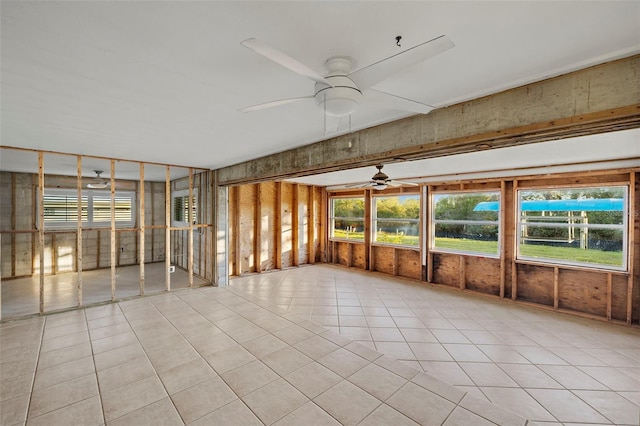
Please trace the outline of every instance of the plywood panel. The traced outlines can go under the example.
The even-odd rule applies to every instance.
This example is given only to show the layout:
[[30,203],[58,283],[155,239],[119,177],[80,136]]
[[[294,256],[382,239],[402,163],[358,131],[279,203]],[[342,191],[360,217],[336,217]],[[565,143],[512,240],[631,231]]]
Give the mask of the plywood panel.
[[559,308],[564,309],[568,309],[580,312],[606,317],[607,305],[607,274],[575,270],[561,270],[559,272]]
[[421,279],[422,270],[420,258],[420,252],[413,250],[397,249],[397,266],[396,271],[398,276],[400,276],[415,279]]
[[553,291],[554,269],[549,267],[545,267],[526,264],[517,264],[518,295],[518,299],[540,304],[552,306],[554,302],[553,295]]
[[433,253],[433,282],[437,284],[442,284],[457,287],[459,286],[459,256],[457,255],[440,253]]
[[497,259],[467,256],[465,260],[466,264],[466,287],[467,289],[493,295],[500,295],[500,260]]

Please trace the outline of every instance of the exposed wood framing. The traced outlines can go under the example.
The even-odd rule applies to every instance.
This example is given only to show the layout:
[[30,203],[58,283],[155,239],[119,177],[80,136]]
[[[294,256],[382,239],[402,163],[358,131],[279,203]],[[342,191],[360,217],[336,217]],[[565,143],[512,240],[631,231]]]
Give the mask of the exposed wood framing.
[[[518,296],[518,287],[517,272],[516,253],[518,249],[519,242],[516,237],[515,245],[511,263],[511,297],[513,301],[517,300]],[[514,179],[513,183],[512,196],[513,203],[517,203],[517,199],[518,195],[517,193],[518,187],[518,181]],[[517,227],[518,219],[514,217],[514,222]],[[517,229],[515,232],[516,236],[518,235]]]
[[459,256],[459,287],[462,291],[466,288],[466,274],[465,270],[466,266],[466,260],[465,256]]
[[[16,221],[17,214],[16,211],[16,173],[12,171],[11,176],[11,229],[14,230],[17,228]],[[11,276],[16,276],[16,235],[11,235]]]
[[[500,244],[500,290],[500,298],[505,298],[506,266],[507,251],[506,244]],[[506,226],[506,210],[504,207],[506,196],[506,184],[503,180],[501,183],[500,198],[501,202],[500,215],[500,224],[499,235],[503,236],[502,241],[506,240],[505,236]]]
[[82,156],[78,155],[77,158],[77,198],[79,201],[77,204],[77,216],[78,218],[76,230],[76,245],[77,291],[77,302],[78,306],[83,306],[83,281],[82,277],[83,265],[83,245],[82,222],[82,192],[83,188],[82,177]]
[[612,317],[612,279],[613,277],[611,273],[607,273],[607,298],[606,317],[608,321],[611,321]]
[[[426,281],[432,284],[433,280],[433,252],[427,249],[426,270]],[[433,186],[427,186],[427,195],[425,203],[423,204],[426,208],[423,212],[429,212],[433,206],[432,205],[431,194],[433,190]],[[433,231],[431,226],[427,226],[425,230],[427,235],[425,241],[425,247],[429,246],[432,237],[429,233]],[[428,223],[430,219],[426,219]]]
[[276,237],[275,241],[276,269],[282,269],[282,182],[276,182],[275,207],[275,229]]
[[316,191],[316,187],[312,185],[309,189],[308,205],[309,203],[308,212],[308,249],[307,247],[308,255],[308,264],[314,264],[316,260],[315,243],[317,235],[316,230],[316,205],[315,207],[316,200],[315,195]]
[[233,222],[235,225],[234,232],[233,237],[234,235],[234,268],[233,275],[239,276],[242,274],[241,263],[241,258],[240,229],[240,186],[233,186],[233,202],[234,206],[233,213]]
[[111,300],[115,302],[116,296],[116,252],[120,252],[119,251],[116,245],[116,231],[115,208],[115,160],[110,160],[110,208],[111,212],[110,231],[110,248],[111,252],[110,256],[111,278]]
[[39,310],[40,314],[44,314],[44,285],[45,263],[44,259],[45,251],[44,215],[44,152],[38,152],[38,189],[39,193],[38,202],[38,227],[39,261]]
[[254,204],[254,257],[253,255],[254,263],[254,268],[256,272],[262,272],[262,222],[261,218],[262,214],[262,205],[261,201],[262,197],[262,183],[254,184],[256,196],[256,200]]
[[189,168],[188,175],[189,180],[188,187],[188,194],[189,198],[188,207],[188,248],[187,246],[188,254],[188,277],[189,287],[193,287],[194,255],[193,245],[194,241],[193,234],[194,229],[193,224],[194,221],[192,205],[193,203],[193,168]]
[[171,259],[171,186],[171,170],[170,166],[166,166],[165,177],[165,283],[166,291],[171,291],[171,277],[170,273]]
[[365,189],[364,194],[364,206],[365,210],[364,219],[364,244],[365,248],[364,253],[365,258],[364,261],[364,270],[370,270],[371,250],[371,230],[372,220],[371,216],[372,204],[372,189]]
[[292,186],[292,201],[291,210],[292,220],[291,224],[292,230],[292,266],[299,266],[299,208],[298,204],[299,198],[299,186],[295,182]]
[[[139,244],[138,248],[139,252],[139,293],[141,296],[145,294],[145,226],[146,228],[145,217],[146,212],[145,203],[145,166],[142,162],[140,165],[139,199],[138,225],[139,227]],[[153,195],[153,191],[151,188],[151,195]],[[152,210],[153,208],[153,202],[152,204]],[[153,231],[151,233],[153,236]]]
[[636,229],[636,223],[639,219],[638,218],[639,211],[635,210],[634,212],[634,206],[637,206],[636,193],[636,172],[631,172],[629,182],[629,203],[630,209],[628,231],[629,242],[628,247],[630,263],[628,269],[627,300],[627,316],[626,320],[627,324],[631,324],[633,319],[633,297],[634,293],[635,261]]
[[559,308],[559,269],[556,265],[556,267],[554,267],[553,290],[553,305],[556,310]]

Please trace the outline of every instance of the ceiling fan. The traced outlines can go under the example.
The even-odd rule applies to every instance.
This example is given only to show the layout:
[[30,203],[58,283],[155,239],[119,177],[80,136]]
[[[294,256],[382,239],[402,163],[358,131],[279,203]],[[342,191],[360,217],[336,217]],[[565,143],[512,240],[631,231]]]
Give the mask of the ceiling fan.
[[106,188],[109,184],[109,181],[99,176],[104,172],[100,170],[93,170],[96,174],[96,176],[92,181],[87,184],[87,188],[96,189],[102,189]]
[[[242,108],[241,112],[250,112],[278,106],[293,102],[314,100],[319,108],[324,111],[326,117],[344,117],[356,111],[362,102],[405,111],[427,114],[433,107],[420,102],[386,93],[372,88],[377,83],[398,72],[454,47],[454,43],[444,34],[391,56],[356,70],[352,70],[353,62],[351,58],[342,56],[331,57],[325,61],[326,75],[321,76],[313,70],[282,52],[254,38],[241,41],[242,45],[298,74],[315,81],[314,95],[278,100]],[[335,120],[336,127],[332,130],[337,130],[339,120]],[[400,35],[396,39],[399,45]]]
[[384,165],[380,164],[375,166],[378,171],[374,174],[369,182],[361,184],[349,185],[345,187],[352,188],[359,188],[370,187],[377,190],[381,190],[385,189],[390,186],[392,187],[405,186],[418,186],[418,184],[411,182],[392,180],[382,171],[383,166]]

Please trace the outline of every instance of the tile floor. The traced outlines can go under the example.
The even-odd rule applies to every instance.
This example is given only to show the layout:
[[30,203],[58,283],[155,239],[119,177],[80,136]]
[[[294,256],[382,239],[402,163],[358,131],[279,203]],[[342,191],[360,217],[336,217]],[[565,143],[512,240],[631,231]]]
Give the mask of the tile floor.
[[155,424],[275,424],[279,425],[324,424],[400,425],[417,424],[472,425],[497,424],[513,425],[542,424],[604,424],[637,425],[640,420],[640,330],[580,319],[375,274],[328,265],[317,265],[233,279],[230,288],[204,287],[184,290],[100,306],[0,324],[0,425],[38,425],[99,424],[132,425]]
[[271,273],[245,276],[231,280],[231,288],[245,292],[310,320],[370,348],[453,385],[458,389],[519,414],[540,424],[551,425],[605,424],[640,425],[640,329],[584,319],[445,288],[416,283],[384,275],[329,265],[316,265]]

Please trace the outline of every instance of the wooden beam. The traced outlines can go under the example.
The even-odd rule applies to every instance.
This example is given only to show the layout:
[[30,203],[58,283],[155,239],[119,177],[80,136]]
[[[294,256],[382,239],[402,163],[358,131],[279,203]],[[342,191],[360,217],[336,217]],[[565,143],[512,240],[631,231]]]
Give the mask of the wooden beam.
[[365,189],[364,192],[364,248],[365,246],[364,255],[364,270],[370,270],[371,248],[371,227],[372,193],[372,189]]
[[[518,239],[519,232],[517,228],[518,226],[519,218],[515,217],[514,223],[516,227],[515,233],[514,238],[515,236],[515,245],[511,263],[511,297],[513,301],[517,300],[517,264],[516,262],[517,254],[520,242]],[[518,205],[518,195],[517,191],[518,187],[518,180],[513,180],[512,198],[514,206]],[[515,211],[515,214],[518,215],[518,208],[516,206]]]
[[608,272],[607,277],[607,299],[606,316],[608,321],[611,321],[612,317],[612,274]]
[[276,182],[276,189],[275,212],[274,222],[275,226],[275,241],[276,269],[282,269],[282,182]]
[[466,289],[466,260],[465,256],[460,255],[459,258],[459,287],[462,291]]
[[189,168],[188,175],[189,182],[188,191],[189,198],[188,205],[188,220],[189,224],[188,229],[188,248],[187,246],[188,254],[188,277],[189,287],[193,287],[194,254],[193,243],[194,245],[193,224],[194,220],[195,220],[193,212],[193,168]]
[[82,170],[82,156],[77,154],[77,201],[78,199],[77,208],[77,215],[76,240],[77,286],[77,302],[78,306],[83,306],[83,278],[82,274],[83,270],[83,256],[82,211],[82,193],[83,189]]
[[241,229],[240,200],[241,191],[239,186],[234,186],[233,189],[234,200],[233,205],[233,223],[235,224],[235,228],[233,233],[234,255],[234,275],[239,277],[242,273],[241,262],[241,244],[240,237]]
[[392,248],[393,252],[393,267],[392,272],[393,270],[393,275],[396,276],[398,275],[398,251],[396,247]]
[[[434,231],[433,230],[430,217],[425,217],[425,229],[426,233],[425,242],[425,250],[427,250],[426,267],[426,281],[432,284],[433,280],[433,254],[429,248],[431,241],[433,237],[430,233]],[[431,194],[433,190],[433,186],[427,186],[426,199],[423,205],[425,208],[423,214],[429,214],[429,213],[433,207],[432,205]]]
[[556,265],[554,268],[553,289],[553,293],[554,309],[558,310],[559,306],[559,269]]
[[171,249],[171,206],[172,202],[171,197],[171,170],[170,166],[166,166],[165,175],[165,285],[166,291],[171,291],[171,278],[170,271],[172,250]]
[[628,203],[630,211],[628,225],[628,251],[629,249],[628,258],[630,261],[628,268],[627,299],[627,311],[626,324],[631,325],[633,318],[633,298],[634,288],[635,266],[636,225],[638,218],[638,211],[634,211],[636,205],[637,207],[636,192],[636,186],[637,172],[631,172],[629,179],[629,198]]
[[262,197],[262,184],[259,183],[254,185],[256,196],[256,200],[254,204],[254,268],[256,272],[262,272],[262,231],[263,233],[262,225],[262,205],[261,201]]
[[45,265],[44,258],[45,252],[44,213],[44,152],[38,152],[38,189],[39,193],[38,206],[38,228],[39,258],[39,265],[40,269],[39,274],[39,310],[40,314],[44,314],[44,274]]
[[292,248],[292,266],[298,266],[299,264],[299,208],[298,204],[299,200],[299,186],[297,183],[293,183],[292,186],[291,208],[292,222],[291,224],[292,228],[292,242],[291,240]]
[[308,222],[307,231],[308,245],[307,249],[308,255],[308,264],[315,264],[315,256],[316,258],[315,250],[316,228],[315,230],[316,220],[315,222],[316,212],[315,203],[316,201],[315,196],[316,186],[310,186],[308,191],[309,195],[308,200],[308,215],[307,224]]
[[[146,226],[145,217],[146,212],[145,203],[145,167],[144,163],[140,163],[140,167],[139,171],[140,175],[139,190],[139,209],[138,213],[139,239],[139,244],[138,248],[139,254],[139,293],[142,297],[145,292],[145,224]],[[151,191],[152,195],[153,191]]]
[[506,183],[503,179],[501,182],[500,201],[500,220],[499,231],[500,239],[499,244],[501,249],[500,250],[500,298],[504,298],[505,294],[506,272],[506,257],[507,255],[506,238],[505,234],[506,230]]
[[[11,229],[13,230],[17,229],[16,218],[17,218],[16,201],[16,172],[11,172]],[[16,277],[16,235],[11,235],[11,277]]]
[[115,208],[115,160],[110,160],[110,211],[111,215],[110,228],[110,257],[111,279],[111,300],[115,302],[116,294],[116,254],[119,250],[116,245],[116,231]]

